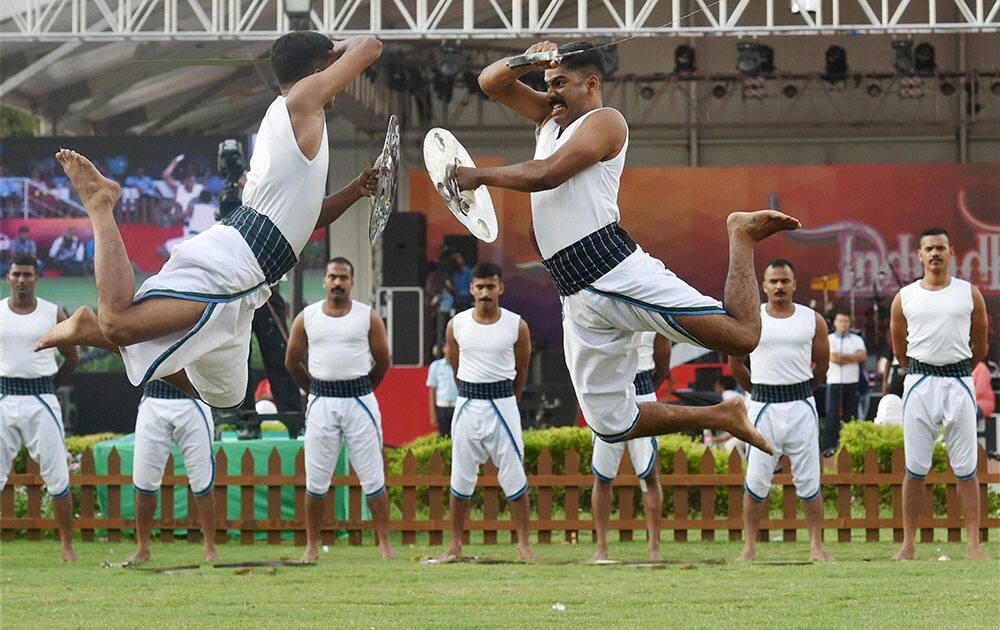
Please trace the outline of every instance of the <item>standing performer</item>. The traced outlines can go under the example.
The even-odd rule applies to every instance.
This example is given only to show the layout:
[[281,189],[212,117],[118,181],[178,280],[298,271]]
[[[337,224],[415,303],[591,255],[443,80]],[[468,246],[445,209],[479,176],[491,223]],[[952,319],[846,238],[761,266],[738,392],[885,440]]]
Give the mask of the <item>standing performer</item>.
[[508,500],[516,529],[520,559],[528,561],[538,559],[529,547],[528,532],[529,513],[528,484],[523,463],[523,440],[517,403],[525,387],[531,354],[530,332],[526,322],[519,315],[500,307],[500,298],[504,291],[500,266],[490,262],[482,262],[473,267],[470,291],[475,307],[461,312],[450,321],[447,328],[447,357],[457,375],[459,393],[451,426],[452,445],[450,515],[451,545],[441,559],[456,560],[462,558],[462,538],[470,500],[477,484],[479,466],[490,457],[498,468],[500,485]]
[[[849,421],[858,414],[859,382],[861,375],[860,363],[865,362],[867,355],[864,340],[858,335],[850,331],[852,321],[849,313],[838,311],[833,320],[835,331],[829,334],[830,357],[831,366],[827,374],[826,409],[825,425],[820,437],[820,448],[824,458],[832,458],[839,446],[839,437],[843,423]],[[826,463],[832,465],[832,459]]]
[[241,206],[216,225],[177,246],[159,273],[146,280],[135,295],[133,270],[112,212],[121,192],[118,184],[103,177],[88,159],[70,150],[61,150],[57,155],[87,209],[94,229],[96,248],[95,269],[99,314],[85,306],[42,338],[39,349],[70,342],[120,351],[130,380],[135,386],[159,377],[221,409],[239,405],[247,391],[251,323],[254,311],[268,299],[271,285],[293,266],[313,230],[328,224],[344,210],[322,202],[328,174],[329,149],[324,111],[342,90],[381,55],[381,42],[371,37],[357,37],[337,42],[315,32],[292,32],[275,40],[269,58],[282,92],[269,107],[259,128]]
[[37,462],[51,498],[58,528],[62,560],[67,561],[79,560],[72,548],[73,510],[69,472],[61,409],[55,392],[72,374],[79,361],[78,348],[72,344],[59,344],[58,349],[63,358],[62,363],[57,366],[55,348],[33,353],[32,349],[43,334],[58,322],[68,318],[65,310],[35,295],[38,273],[37,260],[32,256],[20,255],[13,258],[6,274],[11,296],[0,301],[0,492],[6,485],[8,474],[22,445],[27,447],[30,457]]
[[214,493],[215,461],[213,447],[214,425],[211,408],[202,401],[195,400],[165,381],[154,380],[147,383],[137,412],[132,475],[135,493],[136,551],[128,559],[129,564],[138,564],[150,560],[150,542],[158,494],[172,445],[176,444],[181,451],[203,538],[204,557],[207,562],[214,562],[220,559],[215,546],[215,498]]
[[989,559],[980,543],[980,502],[977,469],[978,452],[975,399],[973,393],[972,366],[983,360],[988,350],[988,317],[985,302],[980,291],[968,282],[950,275],[949,266],[954,252],[945,229],[933,227],[923,231],[919,241],[919,257],[923,265],[924,277],[901,289],[892,302],[890,328],[894,353],[905,373],[903,401],[903,423],[906,472],[903,482],[903,543],[893,560],[911,560],[915,558],[915,522],[925,498],[925,479],[931,467],[935,442],[942,427],[951,465],[955,473],[967,531],[969,559]]
[[[657,437],[631,439],[626,442],[608,443],[594,436],[591,467],[595,477],[592,498],[597,547],[591,561],[608,561],[608,526],[613,499],[612,494],[612,484],[617,474],[621,459],[627,447],[634,469],[638,476],[643,493],[643,506],[647,524],[648,558],[654,561],[662,560],[660,549],[660,521],[662,509],[662,490],[659,473]],[[670,379],[670,340],[655,333],[637,333],[639,360],[635,383],[637,403],[655,402],[657,398],[656,392],[663,381]]]
[[508,68],[504,58],[485,69],[478,80],[485,93],[536,124],[537,142],[534,161],[494,168],[456,168],[455,177],[462,192],[486,185],[531,192],[534,236],[562,299],[565,356],[586,421],[599,438],[609,442],[706,428],[726,431],[768,450],[767,442],[749,424],[743,402],[734,399],[711,407],[685,407],[646,402],[638,407],[633,384],[638,357],[631,343],[633,332],[655,332],[675,341],[691,342],[731,354],[748,354],[757,344],[760,332],[759,298],[752,262],[755,244],[776,232],[799,228],[799,221],[778,212],[734,213],[726,220],[729,234],[729,267],[725,290],[725,306],[690,287],[643,250],[619,226],[618,190],[628,144],[628,126],[619,111],[603,107],[604,58],[601,52],[585,42],[559,47],[547,41],[529,47],[527,53],[557,51],[574,54],[545,66],[546,93],[536,91],[517,79],[538,67]]
[[730,367],[739,384],[751,394],[750,413],[757,428],[775,448],[773,455],[761,452],[752,445],[747,445],[745,489],[743,504],[745,547],[738,560],[754,560],[756,553],[756,541],[760,520],[768,511],[768,497],[775,468],[782,453],[789,456],[796,493],[803,502],[810,542],[810,559],[817,561],[831,560],[822,547],[823,500],[820,481],[819,420],[813,393],[822,382],[827,370],[829,359],[828,329],[822,316],[809,308],[792,302],[796,286],[793,264],[785,259],[774,259],[765,266],[763,286],[768,301],[761,306],[762,331],[760,342],[750,356],[750,370],[746,365],[746,356],[730,356]]
[[[302,559],[309,562],[317,560],[326,497],[343,443],[347,443],[351,464],[359,478],[374,520],[380,553],[382,559],[395,559],[389,536],[389,502],[385,484],[381,414],[373,391],[383,379],[391,364],[385,327],[377,313],[369,305],[351,299],[354,269],[347,258],[337,257],[328,262],[324,283],[326,298],[305,308],[294,320],[286,354],[286,366],[301,388],[310,392],[306,415],[305,446],[307,547]],[[308,370],[301,363],[308,349]]]

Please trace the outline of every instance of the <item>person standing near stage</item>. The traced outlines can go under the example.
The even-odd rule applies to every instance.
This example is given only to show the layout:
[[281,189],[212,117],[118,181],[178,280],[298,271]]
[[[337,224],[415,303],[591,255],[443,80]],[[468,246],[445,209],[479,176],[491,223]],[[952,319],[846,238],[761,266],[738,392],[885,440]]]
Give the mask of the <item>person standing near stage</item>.
[[137,412],[132,476],[135,495],[136,550],[128,560],[128,564],[139,564],[150,560],[150,543],[157,498],[172,445],[177,445],[181,452],[190,489],[193,495],[203,539],[204,557],[207,562],[214,562],[220,559],[215,546],[215,499],[214,492],[215,462],[213,446],[214,424],[211,408],[202,401],[193,399],[165,381],[154,380],[147,383]]
[[[389,502],[385,484],[381,416],[378,404],[373,392],[387,372],[391,364],[385,327],[380,317],[369,305],[351,299],[354,267],[345,257],[335,257],[328,263],[324,280],[326,298],[305,308],[294,320],[286,354],[286,366],[301,388],[310,392],[306,415],[305,445],[307,546],[302,561],[317,560],[326,497],[343,444],[348,446],[351,465],[359,478],[374,520],[380,553],[383,559],[395,559],[389,536]],[[308,370],[302,363],[308,349]]]
[[982,294],[975,286],[950,274],[950,263],[954,252],[945,229],[933,227],[923,231],[919,241],[919,255],[925,276],[900,290],[892,302],[890,328],[894,352],[904,372],[903,417],[905,472],[902,486],[904,540],[893,560],[914,560],[916,522],[925,494],[925,479],[931,468],[935,442],[942,427],[951,466],[957,478],[957,490],[961,501],[967,534],[969,559],[989,559],[980,543],[980,502],[977,468],[978,452],[975,397],[973,393],[972,366],[982,361],[988,350],[988,315]]
[[10,296],[0,301],[0,491],[6,486],[7,476],[22,445],[26,446],[29,454],[40,466],[41,474],[51,498],[57,524],[62,558],[65,562],[79,560],[72,548],[73,510],[68,462],[61,408],[55,393],[56,389],[67,381],[79,362],[78,347],[71,344],[57,346],[64,361],[57,365],[55,348],[33,353],[34,344],[56,323],[67,319],[66,311],[52,303],[37,297],[35,291],[38,275],[38,262],[33,256],[19,255],[12,259],[7,275]]
[[840,311],[835,314],[833,322],[834,330],[828,337],[830,352],[830,367],[827,373],[826,412],[825,426],[821,434],[821,452],[825,458],[832,458],[838,448],[840,432],[844,422],[851,420],[858,412],[859,390],[861,374],[860,364],[866,360],[867,354],[864,340],[858,335],[851,332],[851,318],[848,313]]
[[[597,549],[591,561],[608,561],[608,526],[613,501],[612,484],[617,474],[622,456],[627,449],[643,492],[643,506],[647,525],[648,553],[649,560],[656,561],[662,560],[660,549],[660,521],[662,509],[662,489],[659,476],[658,441],[656,437],[646,437],[633,439],[626,442],[609,443],[599,440],[594,434],[591,468],[595,478],[592,499]],[[639,360],[638,371],[634,380],[637,402],[656,402],[659,385],[670,378],[670,358],[671,342],[666,338],[650,332],[637,333]]]
[[820,480],[819,421],[813,394],[825,377],[829,360],[828,329],[822,316],[809,308],[792,302],[796,286],[793,264],[786,259],[775,259],[766,264],[762,286],[768,301],[761,306],[762,333],[758,347],[749,355],[750,367],[746,366],[746,356],[730,356],[729,365],[739,384],[753,396],[748,410],[755,426],[776,450],[772,455],[748,444],[746,454],[746,471],[743,510],[745,548],[737,560],[755,560],[757,536],[760,521],[768,511],[768,498],[774,471],[782,454],[788,454],[797,496],[803,501],[810,544],[810,558],[815,561],[831,560],[822,545],[823,500]]
[[432,426],[441,437],[451,437],[451,422],[458,394],[458,390],[452,367],[447,358],[447,345],[445,341],[441,350],[442,356],[431,363],[428,369],[428,375],[426,383],[429,393],[430,414],[429,415]]
[[500,306],[500,298],[504,291],[501,268],[492,262],[482,262],[473,267],[470,291],[475,306],[456,315],[447,327],[447,358],[457,374],[459,393],[451,426],[452,444],[450,516],[451,544],[441,560],[451,561],[462,558],[462,539],[470,502],[477,483],[479,467],[490,457],[499,469],[499,483],[510,505],[512,517],[516,528],[520,560],[535,560],[536,556],[529,546],[528,535],[529,506],[528,485],[523,462],[524,452],[518,401],[525,387],[531,354],[530,332],[526,322],[518,315]]

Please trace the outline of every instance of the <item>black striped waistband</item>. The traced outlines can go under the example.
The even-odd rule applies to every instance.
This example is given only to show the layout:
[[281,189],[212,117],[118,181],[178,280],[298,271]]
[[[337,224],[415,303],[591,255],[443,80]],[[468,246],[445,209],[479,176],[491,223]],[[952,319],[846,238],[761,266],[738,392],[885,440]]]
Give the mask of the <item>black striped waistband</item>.
[[151,380],[145,384],[143,394],[144,397],[160,399],[189,399],[190,397],[182,391],[167,382],[160,380]]
[[781,385],[753,384],[752,389],[752,400],[765,403],[774,403],[789,402],[808,399],[813,395],[813,391],[810,381],[805,381],[797,384]]
[[656,388],[653,379],[653,370],[649,370],[647,371],[641,371],[636,374],[634,381],[635,390],[637,395],[648,395],[656,393]]
[[925,363],[913,358],[908,357],[908,374],[927,375],[946,377],[955,377],[959,378],[971,376],[972,369],[970,360],[964,360],[951,364],[939,366]]
[[469,399],[491,400],[507,398],[514,396],[513,381],[508,380],[486,383],[474,383],[458,380],[459,396]]
[[26,396],[46,394],[54,394],[55,392],[53,377],[47,375],[46,377],[30,378],[0,377],[0,395],[22,395]]
[[351,380],[329,381],[315,379],[311,379],[310,384],[310,393],[316,396],[322,397],[343,398],[353,398],[367,395],[373,391],[372,384],[369,376],[364,376]]
[[636,250],[637,245],[627,232],[616,223],[612,223],[590,234],[556,253],[551,257],[542,261],[552,278],[560,295],[565,296],[572,295],[582,290],[612,270]]
[[253,253],[259,264],[268,284],[274,284],[296,264],[296,254],[281,232],[268,217],[246,206],[241,206],[225,217],[220,223],[235,228],[241,234]]

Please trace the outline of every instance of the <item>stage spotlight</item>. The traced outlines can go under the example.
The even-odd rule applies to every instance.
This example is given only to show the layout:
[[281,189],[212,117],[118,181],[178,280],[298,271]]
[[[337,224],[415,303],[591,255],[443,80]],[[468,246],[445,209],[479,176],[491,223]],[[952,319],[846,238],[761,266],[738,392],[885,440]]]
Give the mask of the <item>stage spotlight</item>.
[[774,70],[774,53],[771,47],[753,42],[739,42],[737,46],[737,54],[736,69],[741,73],[748,76],[753,76],[773,74]]
[[798,91],[797,87],[793,84],[788,84],[783,88],[782,92],[784,96],[790,99],[794,98],[798,95]]
[[882,90],[879,84],[875,83],[871,83],[866,89],[866,93],[872,98],[877,98],[882,95]]
[[711,92],[712,97],[719,99],[726,97],[727,91],[725,85],[721,84],[717,84],[712,87]]
[[685,74],[694,72],[696,70],[695,61],[695,50],[690,46],[683,44],[676,47],[675,52],[675,65],[674,72],[677,74]]
[[845,48],[835,45],[829,47],[826,52],[825,75],[823,77],[829,80],[836,80],[846,78],[848,71],[847,54]]
[[438,52],[436,60],[436,68],[438,73],[445,77],[452,78],[456,76],[464,69],[466,62],[466,58],[464,54],[456,45],[444,44]]
[[655,94],[655,89],[651,86],[645,85],[640,88],[639,93],[640,97],[644,100],[650,100],[654,98]]
[[914,67],[917,74],[924,75],[933,75],[936,69],[935,48],[930,44],[925,42],[917,45],[914,51]]
[[947,97],[952,95],[956,92],[956,88],[954,84],[949,81],[942,81],[939,87],[941,94]]
[[911,40],[894,40],[892,43],[892,62],[895,69],[901,74],[912,74],[914,69],[914,54]]

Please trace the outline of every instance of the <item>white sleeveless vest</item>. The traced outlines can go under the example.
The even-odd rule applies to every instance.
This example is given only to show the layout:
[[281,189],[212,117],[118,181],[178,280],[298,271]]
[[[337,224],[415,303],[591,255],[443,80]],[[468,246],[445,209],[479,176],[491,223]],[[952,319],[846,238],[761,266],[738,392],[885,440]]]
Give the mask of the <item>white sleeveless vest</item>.
[[[619,221],[620,213],[617,203],[620,179],[624,165],[628,146],[628,135],[618,155],[608,160],[591,165],[554,189],[531,193],[532,224],[542,258],[550,258],[557,252],[605,226]],[[611,108],[602,108],[585,113],[560,133],[559,125],[551,119],[544,124],[538,135],[534,159],[541,160],[548,158],[569,140],[586,118],[598,111]]]
[[941,290],[933,291],[922,288],[919,279],[899,291],[903,313],[907,323],[907,355],[929,365],[948,365],[972,358],[971,341],[971,317],[973,306],[971,283],[953,276],[948,286]]
[[791,385],[811,380],[813,376],[811,367],[812,359],[812,344],[816,329],[816,312],[805,306],[794,303],[795,311],[791,317],[783,318],[776,318],[769,315],[766,310],[766,304],[761,304],[762,331],[758,346],[750,355],[751,382],[755,384],[778,385]]
[[516,374],[514,347],[518,337],[520,316],[501,307],[501,316],[495,323],[487,325],[476,322],[473,316],[474,309],[468,309],[461,312],[452,319],[453,334],[459,347],[459,366],[457,375],[459,380],[472,383],[489,383],[506,380],[513,380]]
[[311,304],[303,310],[303,319],[308,341],[308,370],[312,378],[328,381],[352,380],[369,374],[374,366],[370,349],[369,338],[371,319],[371,307],[353,299],[351,309],[345,316],[335,317],[325,314],[322,301]]
[[38,340],[57,323],[58,308],[55,304],[36,297],[37,305],[33,312],[25,315],[14,313],[9,306],[9,298],[4,298],[0,303],[0,376],[30,379],[55,375],[58,370],[56,359],[56,350],[52,348],[35,353],[33,349]]
[[243,192],[243,204],[272,219],[298,257],[315,228],[319,215],[328,177],[329,147],[325,121],[319,151],[312,160],[308,160],[301,151],[295,137],[286,103],[286,97],[279,95],[268,108],[258,131]]

